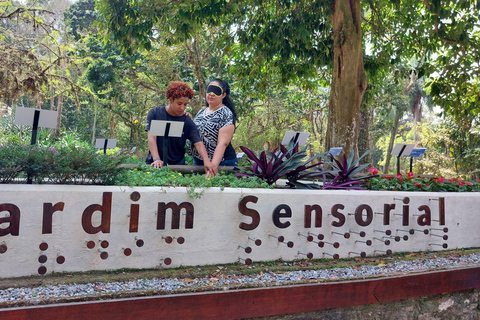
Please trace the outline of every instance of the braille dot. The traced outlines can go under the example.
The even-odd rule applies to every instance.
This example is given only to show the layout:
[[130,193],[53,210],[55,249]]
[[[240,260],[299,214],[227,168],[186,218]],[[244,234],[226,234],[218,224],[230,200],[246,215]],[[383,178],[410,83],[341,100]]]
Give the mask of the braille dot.
[[47,256],[45,255],[40,255],[38,259],[39,263],[45,263],[47,260]]
[[183,244],[185,241],[185,239],[183,237],[179,237],[178,239],[177,237],[177,241],[179,244]]
[[133,251],[129,248],[125,248],[127,249],[124,249],[124,255],[126,256],[130,256],[132,252]]
[[140,239],[136,241],[136,245],[139,247],[142,247],[144,245],[144,241]]
[[170,265],[172,262],[171,258],[165,258],[164,261],[165,265]]
[[39,249],[42,251],[44,251],[48,249],[48,244],[44,242],[43,242],[39,245]]
[[171,236],[167,236],[166,238],[165,236],[165,242],[169,244],[171,244],[173,242],[173,238]]
[[137,201],[139,200],[141,196],[140,197],[140,193],[135,191],[136,192],[132,192],[131,196],[130,194],[130,199],[133,201]]
[[103,259],[104,260],[108,258],[108,253],[106,252],[101,252],[100,256],[102,260]]
[[38,273],[42,275],[46,273],[47,272],[47,268],[45,266],[41,266],[40,268],[39,266]]
[[58,256],[56,260],[57,263],[59,264],[63,264],[65,261],[65,257],[63,256]]
[[95,242],[93,241],[88,241],[87,244],[87,248],[92,249],[95,247]]
[[101,247],[103,248],[107,248],[109,246],[109,242],[105,240],[101,242]]
[[1,245],[0,246],[0,254],[2,254],[6,252],[8,248],[7,247],[7,246],[3,244]]

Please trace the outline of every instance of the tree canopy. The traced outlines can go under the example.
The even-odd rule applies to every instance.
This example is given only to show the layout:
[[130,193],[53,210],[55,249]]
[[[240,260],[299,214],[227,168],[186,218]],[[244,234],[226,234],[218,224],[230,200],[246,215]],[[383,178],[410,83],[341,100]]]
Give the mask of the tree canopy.
[[[376,69],[391,68],[397,63],[415,57],[422,62],[414,72],[419,76],[432,75],[426,85],[435,102],[452,114],[465,114],[478,113],[478,62],[480,55],[478,19],[475,14],[480,2],[469,0],[454,1],[446,0],[384,0],[380,1],[310,0],[293,1],[269,0],[228,1],[224,0],[168,2],[153,0],[121,2],[111,0],[98,3],[111,38],[119,42],[123,48],[129,51],[133,48],[151,48],[161,35],[172,43],[187,40],[198,29],[221,25],[226,35],[220,40],[228,49],[225,58],[229,60],[243,78],[258,90],[264,90],[271,85],[300,82],[305,86],[330,79],[331,96],[329,106],[330,114],[327,134],[333,138],[327,140],[327,144],[341,144],[348,149],[356,147],[359,108],[367,82],[362,70],[367,68],[367,73],[374,74]],[[358,52],[363,46],[364,54]],[[351,86],[343,92],[345,86]]]

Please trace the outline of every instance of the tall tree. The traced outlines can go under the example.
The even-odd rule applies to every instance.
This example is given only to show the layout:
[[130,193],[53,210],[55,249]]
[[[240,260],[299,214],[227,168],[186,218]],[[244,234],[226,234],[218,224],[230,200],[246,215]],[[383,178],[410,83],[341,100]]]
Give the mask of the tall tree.
[[254,90],[264,90],[275,83],[282,84],[300,80],[305,86],[312,85],[307,81],[318,76],[318,71],[325,66],[333,66],[333,72],[329,108],[329,121],[327,137],[327,146],[342,146],[347,153],[351,150],[357,151],[360,106],[366,87],[366,78],[363,70],[361,12],[360,0],[337,0],[332,2],[304,0],[294,2],[281,0],[232,2],[223,0],[209,1],[184,1],[167,7],[159,1],[152,0],[139,3],[132,2],[119,4],[115,1],[106,1],[99,3],[110,33],[127,49],[131,49],[133,44],[138,47],[150,48],[152,40],[155,36],[152,27],[167,31],[178,40],[190,39],[197,28],[201,28],[205,25],[222,25],[227,36],[230,30],[234,31],[231,35],[237,42],[237,47],[244,55],[234,62],[243,69],[242,76],[251,79]]

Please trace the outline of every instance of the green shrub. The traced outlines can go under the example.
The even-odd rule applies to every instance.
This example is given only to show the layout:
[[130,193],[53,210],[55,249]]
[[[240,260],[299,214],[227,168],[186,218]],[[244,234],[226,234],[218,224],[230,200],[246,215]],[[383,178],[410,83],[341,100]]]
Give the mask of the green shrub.
[[9,145],[1,146],[0,144],[0,183],[9,183],[19,175],[22,171],[21,160],[25,157],[26,153],[23,147],[16,145]]
[[105,155],[99,152],[92,147],[87,145],[79,145],[71,144],[63,147],[50,147],[34,145],[26,146],[6,145],[0,147],[0,183],[8,183],[17,178],[16,182],[25,183],[29,177],[37,183],[78,184],[105,184],[113,179],[119,171],[118,166],[125,158],[127,154],[120,152],[114,155]]

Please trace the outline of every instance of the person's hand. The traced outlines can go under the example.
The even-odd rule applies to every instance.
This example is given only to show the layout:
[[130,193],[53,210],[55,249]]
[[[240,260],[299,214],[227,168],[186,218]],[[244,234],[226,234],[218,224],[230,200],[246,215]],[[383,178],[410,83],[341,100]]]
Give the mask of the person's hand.
[[218,167],[214,165],[211,161],[204,161],[204,165],[205,173],[206,176],[215,176],[217,173]]
[[185,115],[189,117],[190,118],[192,118],[190,113],[186,111],[185,110],[184,115]]
[[157,168],[162,168],[163,166],[163,161],[159,159],[155,160],[155,161],[151,163],[151,166]]

